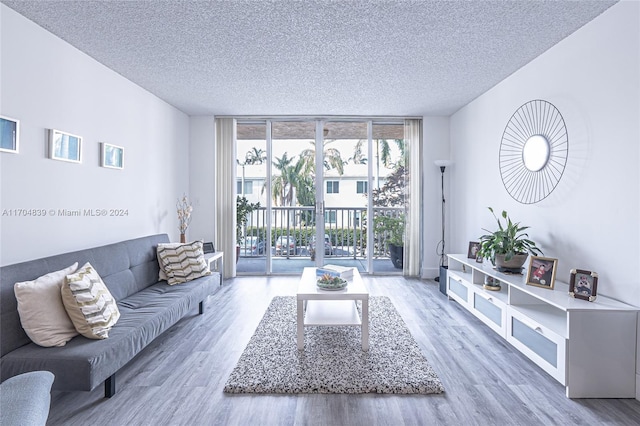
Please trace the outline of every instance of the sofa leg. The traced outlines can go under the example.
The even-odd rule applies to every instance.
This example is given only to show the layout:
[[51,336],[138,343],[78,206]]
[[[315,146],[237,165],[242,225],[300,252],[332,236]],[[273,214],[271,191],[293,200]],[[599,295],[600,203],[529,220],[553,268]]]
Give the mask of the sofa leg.
[[204,312],[204,301],[201,301],[199,304],[199,313],[201,316]]
[[114,374],[106,379],[104,383],[105,387],[105,398],[110,398],[116,394],[116,375],[114,372]]

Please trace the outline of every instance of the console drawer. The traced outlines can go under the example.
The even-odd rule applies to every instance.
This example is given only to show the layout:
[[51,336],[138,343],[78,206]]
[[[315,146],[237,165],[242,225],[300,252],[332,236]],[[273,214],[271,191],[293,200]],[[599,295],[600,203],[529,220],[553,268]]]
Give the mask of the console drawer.
[[472,312],[489,327],[495,331],[503,337],[506,337],[506,305],[495,297],[490,295],[479,292],[473,292],[472,308]]
[[529,358],[535,362],[542,368],[562,384],[566,384],[565,364],[566,362],[566,338],[557,334],[548,328],[541,324],[524,315],[515,309],[509,306],[507,317],[507,340]]

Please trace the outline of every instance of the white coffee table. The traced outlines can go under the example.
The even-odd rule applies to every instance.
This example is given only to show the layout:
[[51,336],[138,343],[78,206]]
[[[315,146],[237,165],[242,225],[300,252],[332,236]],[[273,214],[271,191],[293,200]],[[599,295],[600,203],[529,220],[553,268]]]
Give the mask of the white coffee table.
[[[297,291],[297,346],[299,350],[304,350],[304,326],[361,326],[362,350],[366,352],[369,348],[369,325],[368,310],[369,294],[358,271],[355,268],[353,277],[348,279],[348,284],[345,289],[334,291],[319,289],[316,284],[316,267],[305,267]],[[356,300],[362,300],[362,319],[358,314],[356,306]]]

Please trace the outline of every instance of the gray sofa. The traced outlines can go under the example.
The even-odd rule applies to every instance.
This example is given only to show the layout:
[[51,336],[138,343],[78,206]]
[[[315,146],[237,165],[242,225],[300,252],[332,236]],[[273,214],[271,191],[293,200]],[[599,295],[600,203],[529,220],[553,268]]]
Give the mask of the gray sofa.
[[44,426],[48,418],[50,403],[50,391],[54,378],[53,374],[47,371],[37,371],[33,372],[25,373],[13,377],[5,381],[0,384],[0,425],[5,426]]
[[[203,312],[205,299],[219,289],[220,278],[217,272],[182,284],[170,286],[164,281],[159,281],[159,268],[156,252],[157,244],[170,242],[166,233],[134,239],[99,247],[72,252],[7,266],[0,267],[0,371],[2,380],[30,371],[43,370],[52,372],[55,376],[53,389],[67,391],[90,391],[105,382],[105,397],[110,397],[116,393],[115,374],[152,341],[186,315],[198,307],[199,313]],[[17,282],[32,280],[53,271],[64,269],[75,262],[81,265],[89,261],[99,274],[118,304],[121,316],[116,325],[110,330],[108,340],[91,340],[80,335],[75,337],[62,347],[42,347],[32,343],[21,327],[13,286]]]

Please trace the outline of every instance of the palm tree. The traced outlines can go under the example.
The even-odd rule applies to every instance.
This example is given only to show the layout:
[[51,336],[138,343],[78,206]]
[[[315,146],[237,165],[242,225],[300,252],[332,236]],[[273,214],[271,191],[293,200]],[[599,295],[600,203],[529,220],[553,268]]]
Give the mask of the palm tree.
[[292,165],[294,158],[289,158],[286,151],[281,158],[276,157],[273,166],[281,173],[272,179],[272,197],[276,205],[287,206],[292,206],[293,204],[295,190],[299,183],[301,175],[301,171],[304,163],[300,161]]
[[258,164],[262,164],[266,159],[266,153],[264,150],[254,147],[246,153],[245,160],[245,164],[250,165]]
[[[323,164],[325,169],[328,170],[335,169],[341,176],[344,172],[344,162],[338,149],[328,146],[336,140],[325,140],[323,142]],[[315,157],[316,153],[315,148],[315,142],[309,141],[312,147],[304,150],[300,153],[301,160],[302,158],[304,169],[303,167],[304,172],[315,177]]]
[[262,164],[266,159],[266,154],[264,150],[254,147],[246,153],[244,162],[240,162],[240,160],[236,160],[237,164],[242,167],[242,178],[241,183],[242,187],[242,195],[244,198],[245,184],[245,166],[250,165],[258,164]]
[[[380,189],[380,164],[381,164],[388,168],[391,167],[394,169],[405,166],[406,143],[404,139],[395,139],[393,140],[400,152],[400,157],[398,161],[393,164],[391,160],[391,148],[388,139],[374,139],[375,147],[376,168],[375,172],[376,180],[376,187]],[[357,143],[355,147],[353,156],[349,159],[356,164],[366,164],[367,159],[363,152],[363,146],[367,139],[360,139]]]

